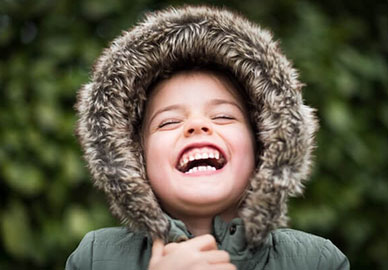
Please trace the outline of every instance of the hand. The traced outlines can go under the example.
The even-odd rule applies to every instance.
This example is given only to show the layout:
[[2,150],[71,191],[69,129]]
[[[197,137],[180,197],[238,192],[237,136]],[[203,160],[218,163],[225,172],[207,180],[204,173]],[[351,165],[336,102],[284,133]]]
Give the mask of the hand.
[[225,251],[217,249],[216,241],[212,235],[203,235],[181,243],[173,243],[165,246],[162,241],[158,239],[153,242],[152,253],[149,266],[149,270],[236,270],[236,267],[232,264],[230,262],[229,254]]

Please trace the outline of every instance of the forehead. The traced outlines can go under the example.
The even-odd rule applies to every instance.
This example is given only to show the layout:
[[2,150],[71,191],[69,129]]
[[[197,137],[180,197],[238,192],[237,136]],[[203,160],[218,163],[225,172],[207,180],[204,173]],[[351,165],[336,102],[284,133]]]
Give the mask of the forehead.
[[220,97],[235,101],[239,104],[243,105],[243,100],[241,96],[241,87],[233,80],[229,78],[223,73],[215,71],[182,71],[172,75],[170,78],[160,81],[154,85],[150,92],[146,108],[148,111],[156,106],[162,106],[169,102],[173,99],[178,100],[182,100],[183,103],[190,100],[190,98],[194,98],[199,96],[207,98],[211,96],[220,98]]

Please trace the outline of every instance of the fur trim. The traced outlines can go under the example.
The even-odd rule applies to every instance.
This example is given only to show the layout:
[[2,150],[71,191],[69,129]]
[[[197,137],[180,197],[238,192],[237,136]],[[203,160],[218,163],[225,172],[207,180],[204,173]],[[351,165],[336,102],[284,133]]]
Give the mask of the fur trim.
[[185,6],[179,9],[171,8],[148,14],[142,22],[114,40],[98,59],[95,65],[91,81],[80,89],[76,106],[79,116],[77,133],[96,186],[101,189],[108,195],[112,212],[126,225],[135,230],[147,230],[152,236],[167,239],[169,224],[152,191],[146,176],[138,131],[146,96],[146,91],[151,82],[164,70],[172,69],[177,62],[186,62],[197,64],[217,64],[230,70],[243,85],[251,106],[250,115],[257,131],[256,140],[262,147],[258,154],[259,162],[251,181],[251,186],[241,209],[240,215],[245,223],[247,240],[254,246],[260,244],[270,231],[280,226],[285,226],[287,219],[287,197],[301,195],[303,188],[302,181],[308,177],[313,147],[313,136],[318,126],[312,109],[303,104],[301,93],[302,84],[297,79],[298,75],[272,38],[271,33],[252,23],[239,15],[223,9]]

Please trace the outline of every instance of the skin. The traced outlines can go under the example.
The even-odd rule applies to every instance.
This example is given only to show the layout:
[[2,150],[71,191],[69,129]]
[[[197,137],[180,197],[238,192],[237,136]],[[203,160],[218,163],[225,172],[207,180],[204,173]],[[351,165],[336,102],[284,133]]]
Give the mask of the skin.
[[230,262],[229,254],[225,251],[217,249],[217,245],[213,236],[207,234],[205,235],[199,236],[185,242],[179,244],[175,243],[164,246],[163,242],[160,240],[155,240],[152,249],[152,255],[149,266],[149,270],[175,269],[196,270],[236,270],[237,268],[232,264]]
[[[195,71],[178,73],[156,85],[149,99],[146,109],[143,136],[143,143],[147,167],[147,173],[150,183],[164,210],[172,216],[183,221],[191,232],[196,236],[200,236],[183,243],[164,245],[157,240],[154,243],[150,269],[234,269],[224,251],[219,251],[213,237],[209,235],[213,218],[217,215],[227,221],[237,216],[238,204],[245,191],[254,168],[254,140],[245,109],[234,87],[226,78],[209,72]],[[227,161],[225,166],[221,169],[216,171],[198,172],[190,175],[180,172],[176,167],[183,152],[189,148],[200,148],[205,146],[222,152]]]

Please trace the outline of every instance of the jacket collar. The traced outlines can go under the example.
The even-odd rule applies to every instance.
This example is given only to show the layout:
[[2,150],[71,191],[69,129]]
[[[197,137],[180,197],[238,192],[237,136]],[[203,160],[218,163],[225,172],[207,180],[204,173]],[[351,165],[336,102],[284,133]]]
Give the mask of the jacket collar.
[[170,228],[168,238],[168,243],[172,243],[175,242],[177,243],[182,242],[194,237],[187,229],[185,224],[181,221],[176,219],[174,219],[167,215],[165,215],[169,222]]
[[236,218],[228,222],[223,221],[219,216],[216,216],[213,221],[213,234],[218,244],[219,248],[227,251],[231,254],[238,254],[245,251],[247,249],[247,245],[244,226],[242,219]]
[[[212,234],[215,238],[219,249],[227,251],[230,255],[232,260],[245,260],[250,258],[254,253],[256,258],[261,256],[264,258],[272,245],[271,233],[259,247],[254,248],[248,247],[248,241],[246,240],[244,223],[241,218],[236,218],[227,223],[218,216],[216,216],[213,220]],[[185,241],[194,237],[187,229],[185,225],[182,221],[172,218],[167,215],[166,216],[170,224],[170,229],[168,239],[168,243]]]

